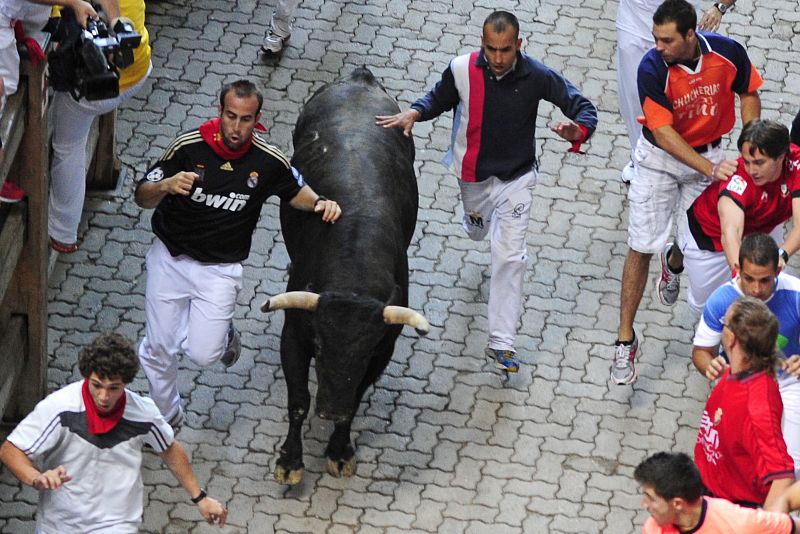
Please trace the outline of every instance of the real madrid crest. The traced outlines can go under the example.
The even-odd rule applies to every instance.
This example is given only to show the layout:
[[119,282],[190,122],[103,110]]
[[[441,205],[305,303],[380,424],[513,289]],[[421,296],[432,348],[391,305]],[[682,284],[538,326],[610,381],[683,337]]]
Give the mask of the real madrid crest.
[[252,189],[256,187],[257,187],[259,179],[258,180],[259,175],[256,171],[252,171],[249,175],[247,182],[248,187]]

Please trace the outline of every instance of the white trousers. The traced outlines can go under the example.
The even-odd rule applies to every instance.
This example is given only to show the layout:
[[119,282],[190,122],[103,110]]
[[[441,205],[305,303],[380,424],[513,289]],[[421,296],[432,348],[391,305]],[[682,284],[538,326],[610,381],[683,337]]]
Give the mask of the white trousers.
[[652,38],[646,38],[618,29],[617,34],[617,72],[619,108],[629,137],[632,159],[642,127],[636,119],[643,114],[639,97],[637,79],[638,67],[644,54],[654,45]]
[[459,181],[464,211],[463,228],[472,240],[481,240],[488,234],[490,238],[491,252],[491,271],[488,312],[489,332],[489,347],[502,350],[514,350],[515,339],[522,308],[522,293],[527,257],[526,237],[532,200],[532,192],[537,180],[537,172],[531,171],[512,181],[504,182],[494,178],[475,183]]
[[789,376],[785,376],[779,380],[779,388],[783,405],[782,428],[783,437],[788,451],[794,462],[795,470],[795,478],[800,477],[800,379]]
[[[671,233],[675,214],[677,213],[679,234],[678,238],[679,246],[683,246],[685,236],[680,235],[685,227],[686,210],[710,183],[709,179],[676,159],[665,151],[655,146],[640,136],[634,153],[635,173],[628,191],[629,209],[628,246],[639,253],[660,253],[668,241]],[[720,163],[724,156],[719,146],[702,155],[714,163]]]
[[11,20],[2,14],[0,14],[0,78],[2,78],[4,85],[4,93],[0,97],[0,113],[5,105],[7,97],[15,93],[18,89],[20,60],[17,49],[15,36]]
[[291,19],[296,8],[299,4],[301,0],[278,0],[278,1],[272,16],[271,25],[272,32],[281,37],[286,37],[291,34],[292,28]]
[[180,407],[180,399],[177,385],[178,355],[181,351],[199,366],[207,366],[217,362],[224,353],[228,329],[234,313],[236,297],[241,286],[242,268],[241,263],[211,264],[198,262],[186,256],[172,257],[163,242],[156,238],[146,257],[147,274],[145,311],[146,315],[146,332],[138,350],[139,359],[150,384],[150,395],[166,420],[172,419]]
[[86,159],[86,147],[91,124],[96,116],[110,112],[132,97],[145,83],[147,74],[141,80],[114,98],[95,101],[88,101],[84,98],[77,102],[68,92],[55,92],[52,103],[52,121],[53,125],[51,175],[48,224],[50,237],[64,243],[75,243],[85,197],[87,164]]
[[[683,226],[684,243],[682,250],[684,257],[684,265],[689,282],[689,286],[687,294],[687,302],[690,310],[694,315],[695,319],[699,319],[706,302],[713,291],[731,279],[731,270],[724,252],[700,250],[688,227],[688,221],[684,217]],[[783,243],[784,225],[778,225],[770,234],[777,243]]]

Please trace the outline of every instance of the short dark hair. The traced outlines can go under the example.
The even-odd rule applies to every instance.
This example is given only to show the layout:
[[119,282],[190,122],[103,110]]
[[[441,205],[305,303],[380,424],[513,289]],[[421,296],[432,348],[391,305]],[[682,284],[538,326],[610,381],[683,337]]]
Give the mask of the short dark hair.
[[779,258],[779,250],[778,246],[772,237],[766,234],[760,233],[747,235],[742,241],[739,252],[739,269],[743,268],[745,260],[754,265],[761,266],[771,266],[777,274]]
[[690,503],[694,503],[702,496],[704,488],[699,471],[690,457],[683,453],[659,452],[640,463],[634,471],[634,478],[640,485],[652,487],[656,494],[666,500],[670,500],[677,497],[681,498]]
[[225,97],[230,90],[233,90],[236,96],[240,98],[246,98],[255,95],[258,101],[258,108],[256,113],[260,112],[263,104],[263,96],[254,83],[246,79],[240,79],[230,83],[223,85],[220,94],[220,107],[224,109],[225,105]]
[[666,0],[657,8],[653,16],[653,21],[655,25],[660,25],[675,22],[677,31],[685,38],[689,30],[695,30],[697,23],[697,15],[694,6],[685,0]]
[[774,376],[778,360],[776,343],[779,330],[779,324],[777,319],[764,302],[753,297],[744,296],[736,300],[731,306],[731,310],[727,325],[743,348],[747,358],[748,370],[755,372],[764,371]]
[[515,39],[519,37],[519,23],[517,17],[511,13],[506,11],[499,10],[491,13],[485,20],[483,26],[484,32],[488,26],[496,33],[502,33],[506,31],[509,26],[513,28],[515,33]]
[[753,156],[756,149],[767,156],[772,159],[777,159],[781,156],[789,153],[790,145],[790,137],[788,128],[783,124],[779,122],[771,120],[767,120],[756,119],[748,122],[743,129],[737,141],[737,147],[741,153],[744,142],[749,142],[751,145],[748,155]]
[[99,335],[81,350],[79,357],[79,369],[83,377],[88,379],[93,372],[103,379],[114,379],[118,377],[126,384],[132,382],[139,369],[139,360],[132,342],[120,334],[113,332],[106,332]]

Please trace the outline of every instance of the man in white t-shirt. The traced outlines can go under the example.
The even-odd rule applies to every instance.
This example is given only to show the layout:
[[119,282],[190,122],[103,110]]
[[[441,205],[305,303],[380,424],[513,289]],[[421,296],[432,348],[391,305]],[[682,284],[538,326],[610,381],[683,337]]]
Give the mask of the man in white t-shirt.
[[139,368],[138,356],[130,341],[115,332],[101,335],[80,352],[79,367],[85,380],[70,384],[46,397],[14,430],[0,448],[0,460],[18,480],[40,491],[36,534],[136,534],[142,521],[143,501],[143,485],[141,477],[142,447],[147,446],[160,455],[207,522],[224,526],[228,510],[200,488],[184,450],[152,401],[126,389],[125,385],[132,381]]

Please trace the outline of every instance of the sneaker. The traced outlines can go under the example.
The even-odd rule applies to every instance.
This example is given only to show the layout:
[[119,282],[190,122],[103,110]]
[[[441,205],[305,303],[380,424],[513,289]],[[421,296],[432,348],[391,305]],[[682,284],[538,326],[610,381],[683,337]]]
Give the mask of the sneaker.
[[185,421],[185,416],[183,411],[181,407],[179,407],[178,411],[167,423],[172,427],[174,434],[178,433],[182,427]]
[[278,54],[282,50],[285,43],[291,37],[288,35],[283,37],[278,35],[270,28],[266,37],[265,37],[261,48],[263,52],[270,54]]
[[661,274],[657,289],[658,296],[660,301],[663,305],[670,306],[674,305],[678,298],[680,290],[680,274],[672,272],[668,264],[668,255],[674,243],[668,243],[660,254]]
[[514,373],[518,372],[519,366],[514,350],[505,350],[495,349],[487,347],[485,351],[485,355],[494,361],[496,367],[509,373]]
[[626,185],[630,185],[635,173],[635,167],[633,161],[629,161],[622,170],[621,174],[621,178],[622,182]]
[[26,194],[24,190],[18,186],[7,180],[3,184],[0,193],[0,201],[7,203],[17,203],[21,201],[25,198]]
[[629,343],[619,341],[615,341],[615,351],[614,362],[611,371],[611,379],[618,385],[628,385],[635,381],[636,377],[635,360],[638,349],[639,343],[634,332],[633,340]]
[[224,364],[226,368],[229,368],[237,362],[241,353],[241,344],[240,333],[235,328],[231,322],[227,335],[227,339],[228,339],[226,348],[220,360]]

